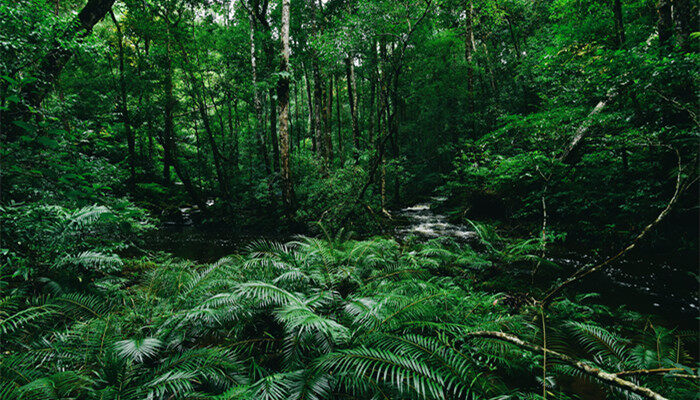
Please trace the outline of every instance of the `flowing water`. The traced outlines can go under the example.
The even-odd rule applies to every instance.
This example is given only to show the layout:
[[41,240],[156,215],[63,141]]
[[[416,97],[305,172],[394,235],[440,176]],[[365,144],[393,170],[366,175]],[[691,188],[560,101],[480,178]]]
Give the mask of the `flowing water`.
[[[601,271],[591,275],[579,283],[576,290],[580,292],[594,292],[600,294],[599,301],[612,306],[624,305],[635,311],[659,315],[670,323],[686,328],[696,327],[700,301],[698,294],[698,264],[696,259],[671,255],[656,255],[635,253]],[[148,249],[166,251],[178,257],[204,263],[212,262],[226,255],[239,252],[250,242],[261,239],[285,241],[290,237],[267,234],[263,232],[233,232],[225,227],[203,229],[192,223],[193,217],[191,209],[183,208],[178,223],[167,224],[146,238]],[[432,206],[444,202],[444,198],[434,197],[428,202],[421,203],[395,211],[394,215],[399,222],[395,232],[397,238],[404,239],[410,236],[425,240],[444,238],[451,238],[459,242],[466,243],[477,239],[477,234],[469,226],[450,223],[445,215],[435,212]],[[565,276],[580,268],[600,260],[585,253],[559,248],[552,248],[549,259],[561,266],[560,275]]]
[[[658,315],[673,325],[689,328],[695,327],[700,308],[697,259],[691,259],[676,255],[639,254],[635,253],[588,277],[580,282],[577,289],[581,292],[599,293],[600,301],[611,306],[625,305],[630,309],[640,312]],[[446,199],[434,196],[430,202],[422,203],[399,210],[396,214],[406,222],[397,229],[398,236],[404,238],[411,236],[428,239],[447,237],[463,242],[477,239],[477,233],[468,226],[449,223],[444,215],[434,212],[431,206],[441,204]],[[553,248],[548,259],[561,267],[561,274],[566,275],[588,265],[594,265],[602,260],[584,253],[571,251],[565,248]]]
[[[400,226],[396,231],[399,237],[403,237],[414,236],[431,239],[440,238],[453,238],[462,241],[466,241],[477,238],[476,232],[466,226],[449,223],[444,215],[436,214],[431,208],[431,202],[425,202],[399,210],[395,215],[406,220],[406,223]],[[435,197],[431,199],[435,203],[443,202],[446,198]]]

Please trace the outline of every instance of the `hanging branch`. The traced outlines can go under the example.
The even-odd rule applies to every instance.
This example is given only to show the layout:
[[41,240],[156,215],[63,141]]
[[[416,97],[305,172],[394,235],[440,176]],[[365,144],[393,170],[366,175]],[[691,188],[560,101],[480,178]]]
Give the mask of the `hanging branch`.
[[579,270],[565,281],[549,291],[542,300],[543,306],[546,307],[561,290],[572,283],[577,281],[592,273],[609,266],[612,262],[618,259],[636,247],[640,240],[645,237],[647,233],[665,218],[678,200],[681,194],[689,185],[682,189],[681,181],[682,169],[681,157],[677,149],[673,149],[677,158],[678,171],[676,181],[674,194],[660,214],[639,233],[630,244],[616,254],[610,257],[604,261],[591,267],[585,267]]
[[516,336],[502,332],[490,331],[477,331],[466,334],[471,337],[478,337],[498,340],[510,343],[522,349],[537,353],[543,353],[560,360],[587,375],[595,378],[607,384],[638,395],[646,399],[657,400],[666,400],[668,399],[650,389],[640,386],[632,382],[623,379],[612,373],[608,373],[586,363],[575,359],[569,356],[538,345],[526,342]]

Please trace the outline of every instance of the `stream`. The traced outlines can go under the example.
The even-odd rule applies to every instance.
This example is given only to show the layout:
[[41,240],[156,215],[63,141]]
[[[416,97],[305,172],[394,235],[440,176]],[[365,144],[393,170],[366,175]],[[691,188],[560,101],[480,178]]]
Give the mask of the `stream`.
[[[612,306],[624,304],[630,310],[657,315],[666,322],[685,328],[697,327],[697,319],[700,312],[698,290],[698,260],[676,255],[641,254],[637,253],[628,256],[578,283],[579,292],[594,292],[600,295],[596,301]],[[181,209],[183,216],[179,223],[166,224],[146,237],[146,249],[151,250],[167,251],[177,257],[203,263],[213,262],[226,255],[238,252],[250,242],[261,239],[281,241],[289,240],[289,236],[271,235],[261,232],[232,232],[226,229],[207,227],[206,230],[188,222],[192,220],[189,215],[190,209]],[[393,212],[399,222],[393,233],[398,240],[412,236],[425,240],[450,237],[463,244],[477,239],[477,234],[471,227],[448,222],[447,217],[434,211],[431,206],[443,202],[444,198],[434,197],[431,201],[417,204]],[[562,267],[562,274],[569,274],[577,269],[600,260],[590,255],[564,248],[552,248],[549,259]]]

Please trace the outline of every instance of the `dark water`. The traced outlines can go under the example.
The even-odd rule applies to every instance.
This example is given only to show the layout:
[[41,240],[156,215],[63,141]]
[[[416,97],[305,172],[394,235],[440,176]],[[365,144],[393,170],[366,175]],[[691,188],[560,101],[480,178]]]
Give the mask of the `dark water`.
[[[601,294],[597,301],[612,306],[624,305],[631,310],[656,315],[670,324],[686,328],[695,328],[700,311],[699,304],[698,259],[691,256],[632,253],[605,269],[595,273],[575,284],[577,293],[591,292]],[[146,237],[147,249],[168,252],[177,257],[203,263],[213,262],[224,256],[244,251],[246,245],[256,240],[266,239],[286,242],[291,237],[260,232],[238,232],[229,227],[211,227],[201,228],[191,223],[190,209],[182,209],[183,216],[178,223],[167,224]],[[476,233],[468,226],[449,223],[446,217],[432,210],[431,205],[445,200],[441,198],[433,198],[431,202],[422,203],[393,212],[400,222],[395,231],[396,238],[403,239],[411,236],[428,239],[449,237],[459,241],[467,242],[476,238]],[[591,255],[559,248],[551,250],[549,258],[561,267],[560,276],[567,276],[577,269],[601,261]]]
[[[670,324],[688,328],[697,327],[697,319],[700,314],[699,303],[698,260],[695,255],[681,254],[645,254],[638,251],[630,254],[606,268],[591,275],[575,284],[579,293],[599,293],[598,301],[611,306],[625,305],[629,309],[644,313],[657,315]],[[476,239],[476,234],[471,227],[449,223],[445,216],[433,212],[431,205],[445,200],[441,198],[433,198],[431,203],[423,203],[399,210],[398,215],[407,219],[407,223],[396,231],[403,236],[412,235],[427,238],[449,237],[463,241]],[[559,276],[566,276],[583,267],[596,264],[603,260],[585,253],[572,251],[565,248],[550,249],[549,259],[560,266]]]

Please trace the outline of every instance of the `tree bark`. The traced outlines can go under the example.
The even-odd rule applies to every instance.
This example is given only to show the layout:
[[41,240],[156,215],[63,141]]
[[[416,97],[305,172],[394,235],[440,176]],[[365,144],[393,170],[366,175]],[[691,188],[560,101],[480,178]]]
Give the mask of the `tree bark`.
[[67,63],[72,54],[71,50],[62,46],[59,42],[69,41],[77,36],[80,39],[90,34],[95,24],[105,17],[114,4],[115,0],[89,0],[63,34],[61,40],[56,40],[52,48],[41,61],[37,71],[38,74],[36,82],[28,87],[27,94],[30,106],[38,107],[48,92],[51,86]]
[[572,153],[580,144],[582,140],[587,134],[592,123],[592,118],[603,110],[611,99],[615,96],[616,93],[613,89],[609,90],[605,99],[599,101],[583,122],[577,129],[573,137],[569,143],[558,158],[559,161],[566,162]]
[[325,151],[329,162],[332,162],[333,158],[332,135],[332,113],[333,91],[333,77],[331,73],[329,77],[328,85],[324,85],[324,93],[323,97],[324,101],[323,115],[324,127],[324,131],[323,135],[326,149]]
[[346,70],[346,74],[348,97],[352,128],[352,139],[356,150],[359,150],[360,146],[359,141],[359,130],[357,110],[356,84],[355,79],[353,59],[349,56],[345,58]]
[[136,176],[136,165],[135,142],[135,137],[132,129],[127,102],[127,94],[124,67],[124,45],[123,43],[124,37],[123,33],[114,13],[110,9],[109,12],[116,29],[118,36],[119,81],[120,91],[120,112],[127,140],[128,154],[128,161],[130,174],[129,185],[129,189],[132,194],[135,194]]
[[617,42],[619,48],[623,48],[625,41],[625,33],[623,21],[623,16],[622,11],[621,0],[614,0],[613,5],[614,23]]
[[317,152],[316,133],[315,124],[314,101],[312,98],[312,92],[311,83],[307,69],[304,64],[304,78],[306,90],[307,100],[307,136],[311,137],[312,143],[312,150],[315,154]]
[[673,33],[672,9],[671,0],[659,0],[656,6],[658,15],[657,24],[657,28],[660,48],[662,52],[668,46]]
[[279,161],[281,178],[282,194],[282,198],[287,218],[291,219],[293,215],[293,189],[291,177],[290,157],[289,150],[290,145],[289,134],[289,90],[290,84],[289,69],[290,46],[289,41],[290,19],[290,0],[282,0],[282,11],[280,35],[281,43],[281,52],[280,75],[277,90],[279,118]]
[[336,102],[335,100],[336,108],[336,127],[338,146],[338,155],[342,165],[343,159],[343,144],[341,128],[341,118],[340,109],[341,105],[340,98],[340,79],[336,76],[335,83],[335,96]]
[[519,60],[521,56],[521,54],[519,46],[518,41],[510,16],[506,15],[505,19],[506,19],[508,25],[509,31],[516,55],[517,59]]
[[467,0],[466,9],[466,13],[465,46],[465,57],[467,64],[467,82],[469,95],[470,113],[473,111],[473,97],[474,83],[473,54],[476,50],[473,28],[473,17],[474,9],[472,0]]
[[277,107],[275,97],[275,89],[271,87],[268,92],[269,100],[269,126],[270,144],[272,149],[273,171],[279,174],[280,168],[279,161],[280,159],[277,126]]
[[253,89],[253,100],[256,117],[255,135],[258,149],[264,164],[265,170],[268,175],[271,173],[270,164],[263,133],[265,124],[264,125],[263,119],[262,106],[257,87],[256,55],[255,42],[255,20],[252,10],[249,14],[250,31],[249,29],[250,45],[250,51],[252,78],[251,82]]
[[326,146],[324,136],[324,130],[322,112],[324,109],[324,105],[323,96],[324,98],[323,80],[318,61],[314,58],[312,66],[314,78],[314,104],[313,108],[314,118],[314,134],[316,145],[316,150],[325,165],[328,160],[328,155],[326,151]]
[[689,0],[674,0],[674,10],[673,15],[675,22],[677,40],[682,50],[686,52],[692,51],[692,43],[690,36],[697,26],[697,12],[693,12],[693,8]]
[[227,107],[228,111],[227,120],[229,128],[230,136],[231,136],[229,140],[231,140],[233,145],[232,153],[234,170],[238,172],[239,166],[239,161],[240,157],[239,150],[239,143],[238,133],[239,129],[238,122],[238,103],[236,99],[234,99],[234,108],[236,111],[236,123],[234,128],[233,116],[231,102],[230,97],[227,102]]

